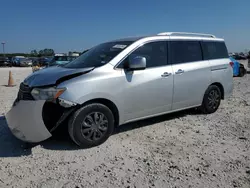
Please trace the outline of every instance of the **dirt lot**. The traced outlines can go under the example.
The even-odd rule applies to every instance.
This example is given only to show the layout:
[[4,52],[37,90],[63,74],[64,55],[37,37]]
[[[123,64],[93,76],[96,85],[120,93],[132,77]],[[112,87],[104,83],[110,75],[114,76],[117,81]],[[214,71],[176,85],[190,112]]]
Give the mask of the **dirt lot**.
[[[200,187],[204,188],[227,187],[250,187],[250,73],[242,78],[234,78],[234,91],[231,98],[223,102],[216,113],[209,115],[200,114],[192,110],[171,114],[122,126],[117,131],[110,139],[101,146],[89,149],[78,149],[68,138],[64,140],[52,138],[32,148],[25,149],[22,142],[14,138],[8,129],[4,119],[0,118],[0,187],[54,187],[58,188],[65,187],[143,187]],[[0,68],[0,114],[4,115],[10,108],[16,96],[18,87],[8,88],[2,85],[7,83],[9,68]],[[11,68],[17,86],[31,71],[31,68]]]

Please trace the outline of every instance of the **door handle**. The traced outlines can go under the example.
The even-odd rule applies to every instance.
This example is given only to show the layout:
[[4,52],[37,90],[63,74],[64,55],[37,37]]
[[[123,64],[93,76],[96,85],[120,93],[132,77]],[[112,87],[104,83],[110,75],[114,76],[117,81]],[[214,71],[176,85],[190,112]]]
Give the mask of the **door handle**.
[[179,74],[185,73],[184,72],[184,70],[180,69],[176,72],[174,73]]
[[167,77],[171,75],[171,73],[165,72],[160,76],[165,77]]

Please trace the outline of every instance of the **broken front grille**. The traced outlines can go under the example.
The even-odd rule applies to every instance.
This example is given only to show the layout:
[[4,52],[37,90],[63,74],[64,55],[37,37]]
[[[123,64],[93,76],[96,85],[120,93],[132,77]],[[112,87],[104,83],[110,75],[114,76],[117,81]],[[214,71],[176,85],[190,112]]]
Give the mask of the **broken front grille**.
[[32,88],[27,85],[26,85],[22,83],[21,82],[17,98],[18,102],[20,100],[34,100],[33,96],[31,94]]

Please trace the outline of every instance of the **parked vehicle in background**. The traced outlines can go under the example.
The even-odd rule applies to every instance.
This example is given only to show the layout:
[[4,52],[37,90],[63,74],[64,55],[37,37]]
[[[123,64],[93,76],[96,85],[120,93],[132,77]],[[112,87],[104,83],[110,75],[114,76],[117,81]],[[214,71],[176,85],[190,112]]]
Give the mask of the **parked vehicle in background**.
[[57,66],[55,65],[61,66],[66,64],[72,61],[78,57],[79,56],[54,56],[52,60],[50,61],[48,65],[49,67],[52,66]]
[[[103,43],[94,47],[76,59],[63,66],[50,67],[37,71],[26,78],[21,84],[17,98],[11,110],[6,115],[9,128],[16,137],[27,142],[39,142],[52,136],[54,130],[61,126],[63,122],[68,123],[68,132],[73,141],[81,147],[89,147],[98,145],[106,141],[113,131],[115,127],[130,122],[191,108],[199,108],[203,113],[208,114],[216,112],[222,100],[227,98],[231,95],[233,88],[233,69],[224,40],[208,34],[182,33],[162,33],[152,36],[121,39]],[[32,110],[32,116],[29,115]]]
[[33,60],[33,66],[37,66],[42,67],[47,66],[52,59],[54,57],[39,57],[41,58],[37,58]]
[[246,60],[248,58],[241,54],[236,54],[231,56],[236,60]]
[[39,65],[33,64],[33,72],[49,67],[56,66],[62,66],[72,61],[78,57],[79,56],[71,56],[61,55],[57,55],[55,56],[47,63],[43,65]]
[[240,63],[232,57],[230,57],[231,63],[232,61],[233,71],[233,75],[236,76],[242,77],[246,74],[246,70],[243,64]]
[[7,57],[11,65],[12,67],[12,57]]
[[14,56],[12,59],[12,65],[15,66],[20,66],[20,62],[22,58],[23,59],[26,57],[22,56]]
[[12,64],[8,57],[0,57],[0,66],[7,66],[11,67],[12,65]]
[[70,52],[69,51],[68,56],[74,56],[78,57],[79,55],[79,53]]
[[39,58],[37,57],[28,57],[31,61],[32,59],[32,64]]
[[31,68],[32,64],[32,60],[28,58],[21,58],[19,62],[19,66],[22,67],[26,67],[30,66]]

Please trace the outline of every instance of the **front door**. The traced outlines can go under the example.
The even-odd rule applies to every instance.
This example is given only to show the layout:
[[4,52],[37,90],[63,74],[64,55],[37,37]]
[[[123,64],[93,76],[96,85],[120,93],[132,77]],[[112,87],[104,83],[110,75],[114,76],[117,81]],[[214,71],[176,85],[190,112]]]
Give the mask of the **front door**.
[[[125,92],[122,94],[124,103],[123,105],[124,113],[124,117],[126,122],[137,119],[141,118],[148,117],[166,112],[171,110],[172,106],[173,86],[173,75],[172,66],[168,65],[167,54],[167,41],[157,41],[155,42],[151,42],[143,45],[130,54],[130,57],[141,56],[145,57],[147,65],[145,70],[131,71],[126,71],[126,68],[121,73],[125,76],[120,77],[125,80],[123,86]],[[126,64],[127,59],[122,64]]]

